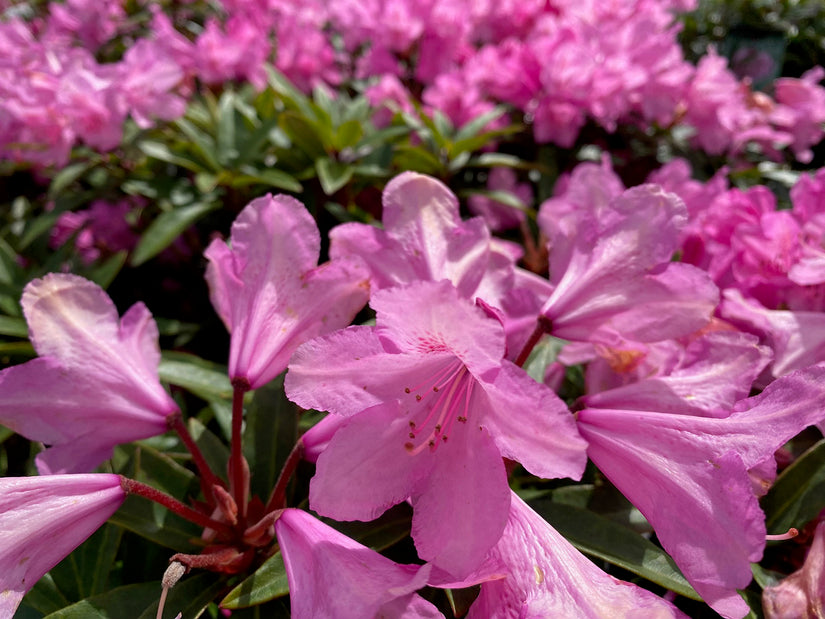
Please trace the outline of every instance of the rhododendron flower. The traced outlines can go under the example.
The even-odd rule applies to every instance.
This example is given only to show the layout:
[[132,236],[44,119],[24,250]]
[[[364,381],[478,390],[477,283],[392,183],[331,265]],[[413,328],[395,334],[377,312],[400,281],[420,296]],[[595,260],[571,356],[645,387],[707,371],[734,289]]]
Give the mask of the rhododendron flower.
[[369,266],[373,288],[377,289],[406,284],[421,280],[429,281],[450,280],[462,296],[469,298],[478,296],[494,306],[512,284],[514,258],[501,260],[502,251],[492,238],[483,220],[479,217],[464,221],[460,218],[458,200],[444,184],[434,178],[412,172],[404,172],[387,183],[382,197],[384,230],[365,224],[349,223],[338,226],[330,232],[330,255],[334,258],[353,254],[362,258]]
[[490,553],[490,557],[501,561],[506,568],[505,577],[482,583],[480,593],[470,610],[467,619],[543,619],[553,617],[614,617],[618,618],[647,617],[664,618],[685,616],[669,602],[646,590],[608,575],[577,550],[545,520],[535,512],[512,492],[509,518],[502,537]]
[[178,407],[160,384],[157,369],[160,359],[157,328],[147,308],[141,303],[134,304],[118,322],[117,310],[111,300],[99,286],[78,276],[67,274],[50,274],[27,284],[21,302],[29,327],[31,341],[40,358],[3,370],[0,374],[0,422],[22,435],[50,446],[36,458],[40,473],[89,472],[110,456],[115,445],[164,433],[167,428],[167,416],[177,413]]
[[23,596],[37,581],[99,528],[120,506],[126,497],[119,476],[107,474],[85,474],[81,475],[61,475],[0,479],[0,613],[1,617],[12,617]]
[[323,515],[343,520],[371,520],[393,505],[410,498],[414,510],[412,534],[421,557],[461,579],[475,567],[501,535],[508,514],[509,492],[502,456],[521,462],[530,472],[543,477],[580,477],[585,463],[584,444],[575,431],[572,415],[550,389],[533,381],[524,371],[504,359],[504,333],[499,322],[461,297],[451,284],[426,282],[375,292],[371,304],[377,314],[375,327],[353,327],[308,342],[296,351],[284,384],[289,398],[305,408],[317,408],[350,418],[336,431],[320,456],[310,488],[310,506]]
[[303,205],[292,197],[268,195],[251,201],[234,221],[231,233],[231,247],[216,238],[204,252],[209,261],[206,273],[213,305],[231,334],[229,374],[232,379],[245,379],[253,389],[264,385],[284,370],[293,351],[304,341],[347,325],[368,300],[368,275],[359,260],[351,258],[337,259],[319,266],[320,236],[316,223]]
[[696,591],[723,617],[744,617],[749,608],[735,590],[746,587],[752,578],[750,563],[761,559],[765,544],[765,519],[752,488],[749,470],[759,467],[761,471],[777,449],[803,429],[825,419],[825,366],[815,366],[774,381],[759,396],[739,401],[725,418],[707,418],[673,412],[661,413],[621,408],[616,397],[609,409],[587,408],[578,413],[579,430],[588,442],[588,455],[610,481],[637,507],[654,528],[663,547],[672,556]]
[[765,615],[769,619],[795,619],[803,617],[825,617],[825,521],[821,521],[816,528],[812,545],[802,567],[776,585],[763,589],[762,599]]
[[[587,209],[571,209],[562,202],[550,201],[543,204],[540,222],[550,241],[550,279],[556,286],[541,312],[552,324],[551,335],[577,341],[613,340],[612,332],[632,340],[648,342],[682,336],[697,330],[708,322],[718,301],[718,291],[705,272],[689,265],[669,262],[677,246],[679,232],[686,221],[686,208],[679,198],[653,185],[644,185],[627,190],[607,203],[597,204]],[[558,218],[550,216],[558,210]]]
[[427,618],[444,617],[433,605],[414,592],[426,585],[431,569],[431,565],[404,565],[398,564],[346,536],[299,509],[286,509],[274,524],[289,581],[291,613],[297,619],[312,619],[318,617],[327,617],[359,619],[369,617]]
[[776,377],[825,361],[825,313],[808,311],[770,310],[753,300],[745,298],[737,289],[726,289],[720,308],[720,316],[742,329],[756,334],[773,350],[774,358],[770,368],[771,374]]

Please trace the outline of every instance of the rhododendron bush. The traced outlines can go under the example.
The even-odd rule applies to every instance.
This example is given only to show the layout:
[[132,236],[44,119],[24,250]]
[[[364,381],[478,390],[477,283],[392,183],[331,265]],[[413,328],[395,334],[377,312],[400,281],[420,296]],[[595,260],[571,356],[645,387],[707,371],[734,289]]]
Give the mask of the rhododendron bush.
[[825,53],[817,27],[825,13],[816,2],[481,0],[12,1],[0,4],[0,618],[147,617],[496,617],[805,617],[825,614],[825,147]]

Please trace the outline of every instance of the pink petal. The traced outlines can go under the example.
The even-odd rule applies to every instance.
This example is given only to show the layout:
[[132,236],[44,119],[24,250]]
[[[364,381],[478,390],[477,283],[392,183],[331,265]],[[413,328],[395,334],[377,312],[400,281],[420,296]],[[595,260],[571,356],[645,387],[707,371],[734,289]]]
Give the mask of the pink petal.
[[40,578],[86,539],[116,511],[125,498],[118,475],[94,474],[0,479],[0,547],[4,548],[0,560],[0,616],[11,617],[25,594]]
[[380,616],[382,610],[391,610],[397,617],[438,617],[436,608],[415,594],[416,590],[425,586],[431,566],[400,565],[345,536],[301,510],[287,508],[275,523],[276,532],[283,556],[290,588],[291,614],[297,619],[313,619],[317,617],[334,617],[357,619]]
[[468,619],[507,618],[527,617],[533,619],[556,617],[685,617],[668,602],[646,590],[608,575],[578,551],[548,523],[512,493],[509,519],[501,539],[490,554],[504,564],[507,573],[506,578],[483,583],[480,594],[469,611]]
[[529,471],[535,475],[545,478],[569,477],[580,479],[587,461],[586,444],[577,431],[575,419],[563,402],[548,388],[537,383],[522,370],[511,364],[505,362],[493,381],[481,382],[491,412],[484,415],[483,424],[490,432],[502,456],[518,461]]
[[213,241],[205,253],[210,262],[206,275],[213,304],[231,333],[229,369],[231,378],[246,378],[254,389],[262,385],[284,370],[292,353],[299,344],[317,335],[345,326],[363,306],[368,297],[367,274],[359,260],[342,260],[316,267],[320,246],[320,237],[315,222],[301,203],[290,197],[269,195],[249,202],[233,224],[230,250],[220,241]]
[[440,446],[434,453],[424,453],[418,456],[432,460],[432,468],[428,477],[419,481],[412,497],[413,510],[412,535],[420,557],[458,578],[464,578],[476,569],[492,546],[497,542],[504,528],[510,503],[510,495],[505,469],[498,450],[488,433],[480,427],[468,423],[465,429],[451,433],[449,444]]
[[394,505],[406,500],[414,491],[419,481],[428,475],[433,462],[423,457],[412,457],[405,448],[409,431],[408,419],[401,413],[396,402],[369,409],[354,417],[334,434],[328,446],[318,458],[316,472],[310,484],[310,507],[320,514],[340,520],[372,520]]

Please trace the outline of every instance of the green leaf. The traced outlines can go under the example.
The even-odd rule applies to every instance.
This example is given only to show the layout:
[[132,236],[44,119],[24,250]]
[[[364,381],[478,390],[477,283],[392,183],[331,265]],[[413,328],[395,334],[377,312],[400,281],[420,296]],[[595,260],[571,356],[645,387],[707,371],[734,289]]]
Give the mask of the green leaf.
[[766,514],[766,525],[769,533],[783,533],[792,527],[800,528],[815,517],[825,506],[825,438],[813,446],[779,475],[774,484],[761,501],[761,505]]
[[353,176],[354,170],[351,165],[343,163],[327,158],[320,158],[315,161],[315,166],[322,188],[327,196],[331,196],[348,183]]
[[321,518],[327,524],[351,538],[376,551],[382,551],[403,539],[409,535],[411,526],[412,510],[408,504],[401,503],[384,512],[378,519],[368,522],[355,521],[341,522],[326,518]]
[[23,338],[28,338],[28,329],[26,321],[22,318],[13,317],[0,315],[0,335]]
[[[186,576],[170,590],[165,605],[166,617],[173,617],[178,613],[182,613],[182,619],[194,619],[203,616],[203,612],[210,603],[214,601],[225,588],[224,580],[220,575],[209,572],[203,572]],[[156,619],[159,599],[155,599],[137,619]]]
[[532,507],[577,548],[581,551],[623,568],[679,594],[695,600],[702,600],[687,581],[671,558],[660,548],[640,535],[591,511],[545,500],[529,502]]
[[206,400],[231,398],[233,391],[225,366],[209,362],[191,354],[167,351],[163,351],[159,370],[159,375],[162,380],[186,389]]
[[69,165],[61,169],[52,179],[48,192],[50,197],[54,197],[62,192],[94,165],[93,162],[87,161],[82,162]]
[[437,156],[420,146],[412,146],[410,147],[398,147],[395,156],[395,162],[396,166],[402,169],[414,171],[439,177],[444,169],[444,164]]
[[[161,592],[160,581],[122,586],[103,594],[91,597],[48,615],[47,619],[119,619],[135,617],[139,619],[155,619]],[[220,591],[223,586],[220,576],[210,573],[201,573],[184,579],[170,590],[165,607],[170,617],[179,612],[184,619],[196,619]]]
[[173,164],[196,173],[206,171],[209,167],[206,163],[182,154],[172,152],[168,145],[160,142],[148,141],[143,141],[138,144],[138,148],[147,156],[164,162]]
[[246,412],[246,425],[244,433],[244,453],[250,465],[252,494],[259,497],[266,503],[283,466],[298,437],[298,407],[286,398],[283,387],[283,374],[256,391]]
[[220,98],[218,106],[217,143],[217,160],[226,167],[239,156],[236,144],[236,129],[235,106],[236,94],[230,90],[223,92]]
[[534,347],[524,365],[525,371],[537,382],[544,383],[547,368],[557,357],[566,342],[557,338],[546,336],[541,339]]
[[281,117],[279,121],[279,127],[286,133],[293,145],[302,151],[312,160],[322,157],[326,155],[325,141],[318,133],[318,128],[304,117],[298,115],[294,112],[285,112]]
[[233,178],[231,184],[234,186],[242,186],[255,183],[259,183],[296,193],[301,193],[303,188],[300,182],[291,175],[278,169],[258,169],[251,166],[244,166],[240,169],[241,175]]
[[50,572],[57,586],[69,599],[77,600],[102,593],[106,590],[109,575],[113,568],[123,532],[122,528],[109,524],[105,524],[55,567]]
[[80,601],[48,615],[46,619],[121,619],[125,617],[137,617],[151,604],[153,599],[159,598],[160,592],[160,582],[129,585],[113,589],[109,592]]
[[498,106],[493,109],[470,120],[459,128],[455,135],[455,141],[457,142],[474,136],[484,129],[489,123],[501,117],[507,110],[502,106]]
[[152,222],[143,234],[134,251],[130,261],[132,266],[138,266],[155,256],[171,244],[183,231],[208,212],[217,209],[220,205],[216,203],[202,202],[177,208],[162,214]]
[[24,597],[23,603],[39,611],[45,615],[59,610],[70,604],[70,602],[57,587],[50,574],[47,573],[40,579]]
[[211,432],[196,418],[188,418],[187,423],[190,434],[200,449],[211,470],[219,477],[225,476],[229,457],[229,451],[225,444],[216,436]]
[[346,148],[354,146],[360,140],[363,135],[363,124],[361,121],[352,119],[343,123],[336,129],[333,144],[336,150],[340,151]]
[[220,603],[221,608],[236,609],[251,607],[287,595],[289,590],[285,566],[281,554],[277,553],[271,557],[253,574],[232,590]]
[[219,159],[218,148],[212,136],[198,128],[192,123],[185,119],[179,119],[173,123],[186,137],[189,148],[194,150],[196,154],[201,157],[211,171],[218,172],[223,169]]

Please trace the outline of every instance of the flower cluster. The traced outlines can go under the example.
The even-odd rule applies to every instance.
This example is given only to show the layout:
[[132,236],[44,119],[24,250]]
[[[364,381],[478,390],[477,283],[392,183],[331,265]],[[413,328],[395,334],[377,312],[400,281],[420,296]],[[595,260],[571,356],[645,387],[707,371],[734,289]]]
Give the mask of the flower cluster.
[[[416,99],[431,113],[437,110],[459,126],[505,103],[530,125],[536,142],[571,146],[588,120],[611,132],[622,122],[645,128],[685,126],[693,133],[693,144],[711,154],[739,154],[749,145],[757,145],[765,156],[776,157],[787,148],[801,161],[809,161],[825,120],[825,91],[819,85],[824,70],[818,66],[799,78],[777,79],[771,95],[752,89],[749,80],[736,77],[725,59],[712,50],[695,66],[685,60],[677,40],[676,12],[694,8],[694,2],[638,0],[620,5],[595,2],[411,2],[407,0],[223,2],[223,13],[206,16],[195,39],[186,37],[159,9],[147,21],[146,36],[134,31],[121,4],[73,0],[65,5],[52,3],[46,16],[28,21],[14,15],[0,25],[0,90],[5,121],[0,127],[0,157],[46,165],[63,165],[76,141],[106,152],[121,141],[123,121],[128,115],[142,128],[181,116],[195,79],[208,86],[238,79],[262,90],[266,83],[266,66],[275,66],[302,90],[347,83],[363,87],[376,107],[411,110]],[[137,38],[117,62],[98,63],[93,52],[116,36]],[[386,122],[386,109],[375,119]]]
[[[215,239],[206,252],[212,303],[231,334],[228,374],[233,387],[231,450],[226,481],[212,470],[181,422],[181,414],[158,380],[157,330],[146,308],[138,303],[121,318],[101,288],[77,276],[53,274],[28,284],[22,303],[38,359],[0,371],[0,421],[48,448],[37,457],[42,477],[0,482],[0,516],[13,553],[0,577],[0,611],[10,615],[33,582],[106,520],[130,493],[154,500],[203,527],[202,552],[172,557],[183,568],[240,574],[272,554],[276,540],[284,562],[295,617],[440,616],[436,607],[416,592],[424,588],[480,587],[470,617],[531,617],[596,615],[685,616],[670,601],[600,571],[510,488],[509,476],[517,464],[536,478],[579,480],[589,460],[638,509],[699,596],[724,617],[744,617],[749,607],[737,592],[751,581],[750,563],[761,559],[768,537],[759,499],[775,475],[774,453],[802,430],[825,420],[825,365],[821,354],[776,371],[783,352],[736,328],[731,308],[741,289],[718,290],[729,281],[704,265],[670,261],[674,253],[710,226],[700,210],[654,184],[625,189],[605,162],[578,167],[539,212],[539,225],[548,242],[549,273],[546,279],[517,267],[518,249],[492,236],[483,218],[461,219],[457,197],[435,178],[408,172],[393,179],[383,194],[383,228],[351,222],[330,231],[330,261],[317,266],[321,236],[306,208],[291,197],[270,195],[254,200],[236,218],[228,244]],[[244,393],[264,386],[286,369],[285,392],[297,406],[329,413],[299,439],[267,501],[250,496],[250,472],[241,444]],[[202,501],[191,508],[135,480],[90,472],[111,455],[114,445],[162,433],[177,430],[201,474]],[[296,507],[288,507],[287,486],[301,456],[316,465],[309,489],[309,509],[334,521],[372,521],[397,504],[412,508],[411,535],[420,564],[396,564]],[[547,336],[566,343],[554,364],[589,362],[585,394],[569,408],[548,381],[537,380],[523,368],[531,352]],[[822,569],[807,566],[782,588],[765,590],[767,603],[805,593]],[[794,193],[794,215],[816,223],[816,177],[803,180]],[[675,169],[661,173],[693,198],[702,190]],[[734,221],[730,238],[758,230],[747,219]],[[349,326],[368,301],[375,323]],[[57,522],[72,533],[45,549]],[[818,566],[821,533],[808,563]],[[757,380],[767,383],[760,395],[748,397]],[[767,380],[763,372],[773,359],[776,380]],[[734,191],[717,186],[719,200]]]

